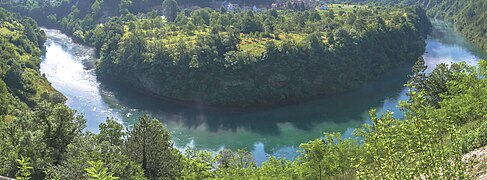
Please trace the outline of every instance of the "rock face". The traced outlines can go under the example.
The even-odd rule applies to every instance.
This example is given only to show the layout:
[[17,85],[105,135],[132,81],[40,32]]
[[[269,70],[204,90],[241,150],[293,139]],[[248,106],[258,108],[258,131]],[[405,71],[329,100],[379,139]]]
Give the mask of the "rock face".
[[469,175],[472,179],[483,180],[487,180],[487,146],[484,146],[468,153],[463,156],[463,161],[468,163],[470,165],[469,168]]

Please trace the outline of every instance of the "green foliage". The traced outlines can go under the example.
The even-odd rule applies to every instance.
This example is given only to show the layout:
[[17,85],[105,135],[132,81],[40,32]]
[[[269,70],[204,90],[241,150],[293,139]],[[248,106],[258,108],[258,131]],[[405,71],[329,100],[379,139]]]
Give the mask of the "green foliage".
[[475,143],[476,147],[482,147],[486,145],[487,145],[487,121],[484,120],[484,121],[479,127],[476,131],[476,139]]
[[143,170],[140,165],[130,160],[123,150],[123,145],[125,142],[124,140],[121,145],[113,144],[111,140],[121,138],[118,134],[120,133],[111,133],[110,131],[122,126],[115,121],[109,119],[106,123],[101,124],[100,127],[104,127],[97,136],[91,133],[87,133],[80,136],[71,144],[69,146],[64,159],[60,165],[49,167],[46,173],[49,179],[86,179],[90,178],[84,169],[92,167],[88,162],[92,161],[96,162],[101,161],[108,170],[114,176],[124,180],[133,180],[131,179],[141,180],[146,179],[144,176]]
[[[26,169],[17,169],[18,164],[22,162],[26,166],[30,166],[29,170],[30,176],[34,179],[44,178],[43,172],[47,164],[55,164],[60,158],[67,144],[71,143],[71,138],[84,128],[84,121],[74,116],[74,112],[63,105],[56,103],[64,103],[64,97],[50,86],[46,79],[39,74],[40,55],[46,38],[44,32],[40,30],[35,21],[31,19],[12,14],[0,8],[0,48],[2,52],[0,56],[0,130],[2,134],[0,140],[0,157],[1,161],[0,174],[12,177],[17,175],[22,176],[27,175]],[[19,159],[23,162],[15,161],[22,157],[29,157],[30,160]],[[43,114],[35,112],[37,110],[47,112]],[[58,96],[62,98],[52,98]]]
[[476,145],[477,138],[475,133],[467,132],[461,136],[461,137],[460,141],[462,152],[466,153],[473,150],[475,147],[475,143]]
[[274,157],[271,156],[267,161],[263,162],[261,168],[260,168],[256,171],[254,175],[263,179],[280,179],[285,180],[304,179],[298,175],[299,169],[288,160],[282,158],[278,158]]
[[181,165],[180,167],[181,156],[178,150],[173,147],[170,135],[160,122],[156,119],[150,120],[147,115],[143,115],[139,120],[139,124],[135,125],[131,131],[128,132],[129,136],[127,140],[125,152],[131,160],[141,165],[144,170],[144,174],[150,179],[162,178],[165,179],[178,176],[181,172]]
[[181,173],[181,179],[192,180],[207,179],[214,176],[213,175],[212,170],[213,166],[216,162],[211,152],[194,150],[193,148],[187,148],[184,152],[184,156],[182,161],[183,167]]
[[119,179],[112,174],[114,173],[110,173],[109,174],[108,169],[102,161],[90,161],[87,163],[91,166],[90,167],[85,169],[85,170],[89,177],[88,179],[91,180],[115,180]]
[[353,160],[359,156],[357,141],[349,139],[342,140],[341,135],[337,133],[333,134],[324,133],[325,139],[318,139],[299,145],[303,150],[302,155],[295,161],[299,162],[299,168],[301,173],[299,175],[301,178],[308,179],[330,179],[338,178],[343,179],[354,177],[354,173]]
[[68,147],[69,144],[73,142],[76,137],[81,135],[81,131],[84,129],[86,120],[80,116],[75,116],[75,112],[67,107],[63,105],[51,106],[48,104],[42,104],[36,108],[36,115],[40,120],[39,124],[43,131],[43,137],[47,146],[49,152],[49,156],[53,158],[55,164],[59,164],[62,160],[62,157]]
[[100,132],[96,137],[98,142],[108,142],[110,146],[122,146],[124,142],[123,138],[126,137],[126,132],[123,131],[123,125],[117,122],[115,119],[111,118],[107,118],[107,120],[103,123],[99,125]]
[[[414,179],[419,177],[432,178],[451,178],[466,177],[465,166],[461,160],[462,149],[467,150],[475,143],[476,135],[468,134],[462,135],[458,127],[470,122],[475,122],[482,118],[476,114],[485,114],[485,107],[477,105],[483,102],[480,98],[486,88],[480,88],[485,81],[479,74],[479,70],[483,69],[482,65],[478,68],[465,65],[464,63],[454,64],[449,67],[441,64],[435,71],[428,75],[424,74],[424,64],[421,59],[414,68],[415,73],[408,84],[410,88],[409,101],[400,103],[406,114],[405,120],[395,119],[390,112],[377,117],[376,111],[371,111],[372,125],[367,125],[358,131],[358,135],[364,138],[361,147],[364,154],[359,160],[356,166],[358,177],[369,179]],[[440,86],[446,88],[439,91],[436,87]],[[438,74],[451,74],[451,77]],[[437,78],[446,78],[441,81]],[[442,97],[440,99],[431,97]]]
[[484,10],[487,5],[487,1],[477,0],[407,0],[346,0],[344,1],[362,2],[366,2],[374,4],[391,4],[414,5],[419,5],[425,7],[428,11],[428,16],[436,18],[442,18],[446,20],[454,22],[457,29],[467,36],[467,38],[484,50],[487,50],[487,35],[485,32],[485,26],[487,23],[487,14]]
[[[2,49],[0,56],[0,93],[0,97],[5,101],[17,101],[12,98],[17,98],[23,103],[31,107],[35,106],[41,99],[41,94],[53,95],[58,93],[49,85],[46,79],[41,76],[37,73],[39,67],[41,51],[46,40],[44,32],[40,30],[35,21],[30,18],[22,17],[12,14],[0,8],[0,12],[2,19],[0,22],[0,49]],[[1,106],[0,112],[7,113],[7,106]],[[8,97],[7,92],[12,95]]]
[[30,166],[30,158],[24,158],[22,155],[21,159],[17,159],[17,161],[19,164],[18,168],[19,170],[17,173],[16,178],[20,180],[27,180],[31,179],[31,170],[34,168]]
[[237,177],[240,179],[250,179],[255,176],[254,172],[258,170],[258,168],[255,162],[252,157],[250,152],[242,150],[239,150],[236,152],[226,149],[221,151],[220,151],[217,157],[218,169],[216,173],[216,179],[230,179],[233,177]]
[[[391,113],[384,114],[381,118],[378,118],[375,111],[371,111],[373,126],[367,126],[359,132],[364,138],[362,149],[365,155],[361,157],[356,165],[358,177],[368,179],[412,179],[422,177],[437,179],[442,177],[447,179],[466,176],[464,167],[461,160],[461,154],[456,133],[453,126],[446,132],[442,132],[444,127],[436,120],[423,119],[417,116],[410,117],[402,121],[393,118]],[[452,140],[451,144],[446,145],[442,143],[443,138],[448,138]]]
[[[146,13],[161,3],[154,0],[136,1],[89,0],[85,1],[72,0],[67,3],[71,9],[69,14],[63,15],[51,13],[45,16],[56,17],[63,31],[72,36],[77,41],[93,45],[100,58],[97,71],[100,78],[129,85],[163,97],[209,105],[230,106],[270,105],[298,101],[314,96],[338,93],[351,89],[377,77],[398,64],[412,61],[421,55],[424,50],[424,42],[430,26],[424,11],[419,8],[383,8],[379,11],[373,7],[366,7],[352,10],[342,11],[337,15],[333,12],[304,11],[302,4],[292,4],[290,8],[300,10],[300,12],[268,10],[264,12],[240,11],[224,13],[206,8],[178,13],[178,3],[205,4],[204,2],[167,0],[162,3],[161,9],[168,22],[159,16],[157,11]],[[242,3],[262,3],[255,1],[243,1]],[[13,73],[13,77],[19,79],[21,75]],[[129,12],[140,14],[138,18]],[[149,86],[141,82],[151,82]]]
[[162,4],[162,10],[165,17],[169,21],[174,21],[179,11],[179,8],[177,2],[174,0],[164,0]]

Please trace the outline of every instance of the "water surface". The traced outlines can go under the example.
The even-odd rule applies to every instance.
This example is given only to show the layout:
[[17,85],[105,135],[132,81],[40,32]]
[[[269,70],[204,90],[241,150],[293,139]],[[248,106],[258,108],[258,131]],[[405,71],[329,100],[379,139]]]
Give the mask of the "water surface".
[[[410,64],[401,65],[382,77],[356,90],[303,103],[274,108],[247,110],[227,110],[198,107],[193,107],[157,100],[115,85],[101,83],[97,80],[93,69],[95,60],[92,48],[74,43],[70,38],[56,30],[49,30],[45,29],[48,39],[46,43],[46,52],[41,64],[41,70],[56,89],[63,93],[68,98],[67,105],[83,114],[87,120],[87,129],[94,132],[98,132],[98,125],[103,122],[107,116],[116,118],[125,125],[129,126],[137,122],[137,118],[143,113],[147,113],[163,121],[173,136],[173,140],[178,147],[190,146],[215,151],[225,148],[236,149],[246,149],[252,152],[258,162],[262,162],[269,155],[291,158],[296,156],[299,144],[322,136],[322,132],[340,132],[349,137],[353,130],[369,120],[368,111],[373,108],[377,108],[381,112],[388,110],[395,111],[398,118],[402,116],[397,107],[397,101],[407,99],[404,86],[411,68]],[[434,29],[427,41],[426,52],[424,56],[429,72],[437,64],[464,61],[474,65],[484,55],[461,35],[455,31],[453,25],[440,21],[433,20]]]

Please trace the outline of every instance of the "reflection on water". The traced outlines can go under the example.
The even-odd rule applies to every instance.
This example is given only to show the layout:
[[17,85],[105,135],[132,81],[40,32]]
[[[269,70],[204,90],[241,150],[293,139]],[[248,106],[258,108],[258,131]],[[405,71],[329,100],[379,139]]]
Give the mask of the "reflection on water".
[[[233,109],[216,109],[201,107],[194,107],[162,101],[112,84],[102,84],[97,81],[93,69],[94,58],[92,49],[72,42],[68,37],[55,30],[46,30],[49,41],[45,44],[47,52],[41,65],[41,70],[56,89],[68,97],[67,105],[85,115],[88,120],[88,130],[97,132],[98,124],[104,121],[106,116],[110,116],[118,118],[127,126],[134,124],[142,113],[147,113],[163,121],[168,129],[172,134],[175,144],[180,147],[188,145],[199,148],[217,151],[222,148],[241,149],[247,149],[251,151],[258,162],[265,160],[268,154],[291,158],[296,156],[299,144],[321,136],[323,132],[342,132],[346,136],[350,136],[354,128],[359,127],[368,120],[368,110],[372,108],[378,108],[380,113],[386,110],[395,111],[398,117],[403,116],[396,107],[398,101],[407,99],[403,85],[407,80],[407,76],[410,71],[411,65],[407,64],[396,68],[382,78],[368,84],[363,87],[353,91],[298,104],[272,108],[239,110]],[[431,70],[436,64],[454,62],[465,60],[471,64],[475,64],[479,58],[484,56],[461,36],[453,30],[452,26],[441,21],[434,21],[435,29],[427,41],[427,53],[423,56]]]
[[427,69],[430,71],[434,68],[436,64],[444,63],[449,64],[452,62],[464,61],[470,64],[474,65],[480,58],[478,57],[486,57],[486,54],[482,52],[479,48],[477,48],[460,34],[456,32],[452,24],[437,20],[431,20],[435,28],[433,30],[428,40],[426,49],[427,53],[423,56],[426,60],[426,64],[429,68]]

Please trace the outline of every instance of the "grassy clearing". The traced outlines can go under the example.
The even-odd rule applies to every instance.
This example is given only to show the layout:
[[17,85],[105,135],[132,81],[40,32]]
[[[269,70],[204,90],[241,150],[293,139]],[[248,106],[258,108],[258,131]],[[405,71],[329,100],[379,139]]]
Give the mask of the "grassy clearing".
[[286,40],[297,42],[303,41],[306,37],[302,34],[292,33],[280,33],[275,36],[263,38],[257,38],[249,36],[250,35],[241,34],[241,41],[239,45],[239,50],[250,53],[251,54],[255,56],[259,56],[263,54],[265,51],[265,44],[270,41],[274,42],[276,45],[280,45]]
[[268,38],[253,38],[242,34],[241,41],[238,47],[241,51],[247,52],[253,55],[257,56],[262,55],[265,51],[265,43],[268,41],[272,41],[272,39]]
[[339,4],[328,4],[327,7],[328,5],[328,10],[334,10],[334,11],[338,10],[351,11],[361,9],[365,9],[369,8],[369,6],[363,5],[355,5]]

